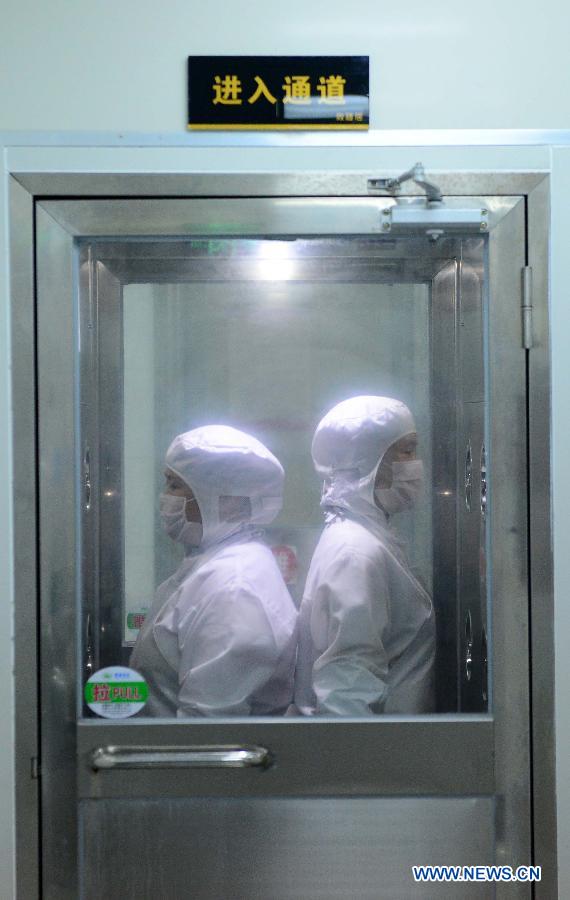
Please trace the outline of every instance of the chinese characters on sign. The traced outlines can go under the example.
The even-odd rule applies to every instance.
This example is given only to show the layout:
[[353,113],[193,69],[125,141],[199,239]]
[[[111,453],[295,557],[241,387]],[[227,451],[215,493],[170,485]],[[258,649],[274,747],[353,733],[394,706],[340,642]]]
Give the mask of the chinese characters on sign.
[[367,129],[369,120],[368,74],[368,57],[189,57],[189,129],[313,129],[320,128]]
[[[240,105],[243,101],[239,96],[242,92],[241,82],[235,75],[222,77],[216,74],[212,88],[214,93],[213,104]],[[308,75],[298,76],[285,76],[285,82],[282,87],[284,92],[282,103],[301,104],[305,105],[311,103],[311,85]],[[340,74],[327,77],[321,76],[316,88],[320,95],[317,102],[338,105],[344,105],[345,101],[344,87],[347,81]],[[255,76],[254,80],[257,86],[255,92],[246,99],[248,103],[253,104],[263,97],[270,103],[277,104],[277,98],[271,94],[261,76]]]
[[107,684],[96,684],[93,685],[92,698],[92,702],[118,702],[123,701],[142,702],[146,699],[146,695],[138,684],[130,685],[111,686]]

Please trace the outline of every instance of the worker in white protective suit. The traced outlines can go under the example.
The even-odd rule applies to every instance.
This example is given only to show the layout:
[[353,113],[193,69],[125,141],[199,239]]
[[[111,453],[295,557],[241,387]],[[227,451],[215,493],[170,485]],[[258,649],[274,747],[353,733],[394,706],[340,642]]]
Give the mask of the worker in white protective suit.
[[161,521],[170,538],[183,544],[186,554],[177,572],[160,586],[136,642],[130,665],[146,677],[150,695],[142,715],[167,716],[275,715],[284,712],[291,701],[296,647],[296,610],[270,548],[263,542],[259,526],[271,522],[281,510],[284,473],[279,462],[260,441],[228,426],[204,426],[175,437],[166,454],[166,488],[160,499]]
[[413,506],[421,490],[423,470],[421,461],[416,458],[417,436],[412,414],[402,402],[385,397],[359,396],[337,404],[321,421],[313,438],[312,453],[316,470],[325,478],[322,501],[326,524],[310,564],[299,620],[300,643],[294,703],[299,713],[359,716],[382,713],[421,713],[433,710],[433,669],[435,650],[435,624],[431,598],[411,572],[402,543],[392,529],[392,515]]

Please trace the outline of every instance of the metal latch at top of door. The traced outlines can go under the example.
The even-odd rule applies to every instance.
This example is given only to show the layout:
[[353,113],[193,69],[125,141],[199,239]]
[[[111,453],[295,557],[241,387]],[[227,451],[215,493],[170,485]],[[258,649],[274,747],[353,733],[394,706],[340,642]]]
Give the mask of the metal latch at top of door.
[[[427,179],[423,164],[420,162],[396,178],[368,178],[368,193],[386,193],[395,198],[395,202],[383,208],[381,230],[386,233],[400,229],[408,231],[414,229],[426,232],[434,241],[447,231],[476,231],[483,234],[489,230],[489,211],[483,206],[467,207],[446,204],[441,191],[437,185]],[[413,182],[425,193],[424,197],[403,198],[399,196],[401,185],[409,181]]]
[[423,232],[436,239],[447,232],[471,232],[486,233],[489,229],[488,209],[482,207],[472,208],[454,208],[443,205],[436,207],[426,207],[422,200],[410,199],[406,201],[400,200],[382,210],[381,217],[381,231],[387,233],[414,230]]
[[438,237],[448,231],[474,231],[484,234],[489,230],[489,211],[483,208],[471,209],[456,209],[443,205],[439,207],[427,207],[419,205],[414,199],[406,203],[402,201],[386,207],[382,210],[382,231],[387,233],[395,231],[415,229],[419,231],[423,231],[431,237]]

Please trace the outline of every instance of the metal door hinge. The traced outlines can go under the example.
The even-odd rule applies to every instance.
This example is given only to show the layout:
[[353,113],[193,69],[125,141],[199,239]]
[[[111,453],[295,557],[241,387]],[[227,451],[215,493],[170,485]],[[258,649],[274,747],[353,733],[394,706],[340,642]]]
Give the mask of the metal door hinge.
[[532,280],[532,267],[526,266],[522,268],[522,316],[523,338],[523,349],[531,349],[533,345],[533,313]]
[[38,757],[31,757],[31,780],[38,780],[40,777],[40,765]]

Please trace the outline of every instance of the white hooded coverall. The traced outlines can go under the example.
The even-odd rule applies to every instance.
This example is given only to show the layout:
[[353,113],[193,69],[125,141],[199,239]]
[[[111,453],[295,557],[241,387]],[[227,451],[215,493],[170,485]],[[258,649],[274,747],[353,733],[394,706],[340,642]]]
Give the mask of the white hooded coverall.
[[381,713],[419,713],[433,710],[433,667],[435,651],[435,624],[431,598],[411,572],[402,544],[389,526],[387,514],[375,504],[374,488],[377,471],[387,450],[397,440],[416,431],[411,413],[403,403],[389,398],[363,396],[344,401],[332,409],[318,425],[311,450],[317,471],[325,477],[322,503],[327,521],[310,565],[299,618],[300,643],[296,677],[295,704],[300,713],[360,716]]
[[296,611],[271,550],[263,543],[257,525],[271,522],[281,509],[284,472],[278,460],[258,440],[229,426],[206,426],[177,436],[166,453],[166,465],[191,488],[201,512],[203,531],[200,547],[190,548],[176,573],[160,586],[136,642],[130,665],[146,677],[150,696],[142,715],[176,716],[272,715],[284,712],[291,700],[296,644]]

